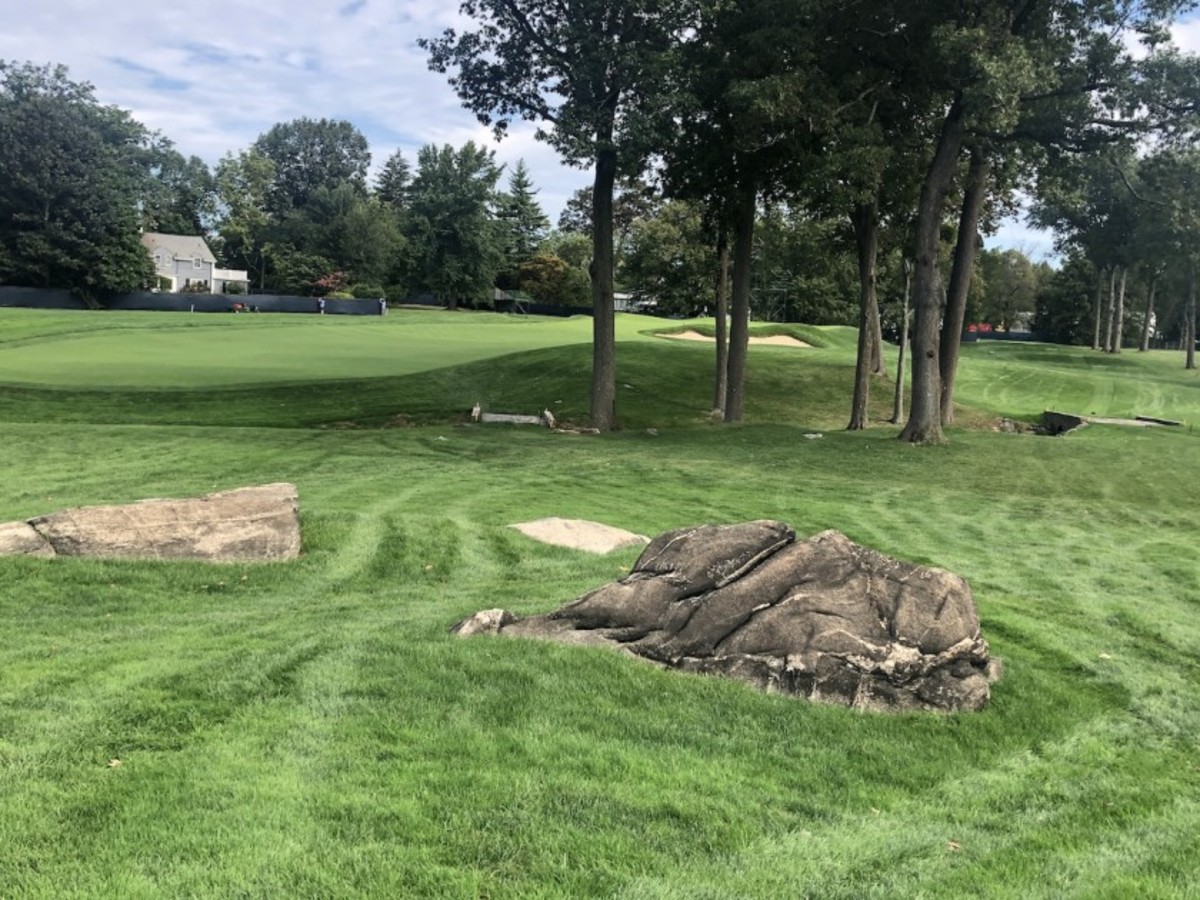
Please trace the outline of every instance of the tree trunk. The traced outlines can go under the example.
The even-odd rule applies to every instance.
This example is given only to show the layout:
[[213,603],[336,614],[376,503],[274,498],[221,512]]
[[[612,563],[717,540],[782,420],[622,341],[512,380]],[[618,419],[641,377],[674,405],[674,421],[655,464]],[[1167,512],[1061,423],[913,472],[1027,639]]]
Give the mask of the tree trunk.
[[745,383],[748,351],[748,335],[753,239],[756,211],[756,189],[744,188],[737,203],[733,255],[732,296],[732,313],[728,357],[728,384],[726,396],[724,419],[727,423],[739,422],[743,419]]
[[917,213],[916,234],[916,258],[914,288],[915,318],[912,335],[912,374],[911,407],[908,420],[899,437],[903,441],[920,443],[944,441],[940,417],[940,380],[938,362],[938,348],[942,307],[937,269],[940,227],[945,199],[952,182],[963,140],[961,102],[956,100],[947,114],[933,159],[923,181]]
[[899,425],[903,417],[904,383],[904,370],[905,358],[908,344],[909,322],[909,308],[911,281],[911,268],[909,262],[906,258],[903,262],[904,274],[904,285],[901,330],[892,416],[889,422]]
[[876,295],[876,263],[878,240],[878,200],[874,199],[868,203],[856,204],[851,216],[857,250],[860,287],[860,306],[855,385],[850,420],[846,430],[861,430],[867,428],[870,380],[873,373],[873,357],[875,324],[878,320],[878,307]]
[[597,154],[593,193],[592,217],[593,227],[593,257],[591,265],[591,277],[593,308],[593,359],[590,398],[591,425],[602,432],[611,431],[615,426],[615,318],[613,297],[614,259],[613,232],[613,195],[617,166],[616,151],[607,146]]
[[716,370],[714,384],[714,418],[723,417],[728,383],[728,325],[729,291],[730,248],[726,230],[722,227],[718,236],[718,247],[719,271],[716,289],[715,308]]
[[1101,325],[1103,306],[1102,298],[1103,292],[1104,275],[1106,270],[1101,269],[1097,271],[1097,277],[1094,310],[1094,329],[1092,349],[1098,351],[1100,347]]
[[874,313],[870,320],[871,331],[870,336],[871,357],[870,362],[870,375],[886,376],[886,367],[883,352],[883,341],[881,317],[877,301],[874,306]]
[[990,162],[981,150],[972,148],[951,271],[947,305],[941,329],[939,353],[939,374],[941,381],[940,413],[943,426],[953,422],[953,399],[956,370],[960,356],[961,336],[965,321],[965,313],[978,242],[978,222],[986,196],[991,168]]
[[1113,313],[1115,309],[1117,274],[1118,267],[1114,266],[1111,270],[1109,282],[1108,301],[1102,316],[1104,328],[1103,339],[1101,347],[1105,352],[1109,352],[1111,347],[1111,338]]
[[1154,304],[1158,275],[1158,271],[1151,273],[1151,279],[1147,295],[1142,328],[1139,344],[1139,352],[1145,352],[1149,350],[1149,346],[1151,330],[1151,323],[1154,313]]
[[1109,352],[1113,354],[1119,354],[1121,350],[1124,314],[1124,307],[1128,268],[1122,266],[1118,293],[1113,313],[1113,327]]
[[1195,355],[1197,311],[1197,283],[1196,263],[1192,261],[1189,268],[1189,274],[1188,297],[1185,326],[1183,330],[1185,337],[1185,369],[1192,370],[1196,368]]

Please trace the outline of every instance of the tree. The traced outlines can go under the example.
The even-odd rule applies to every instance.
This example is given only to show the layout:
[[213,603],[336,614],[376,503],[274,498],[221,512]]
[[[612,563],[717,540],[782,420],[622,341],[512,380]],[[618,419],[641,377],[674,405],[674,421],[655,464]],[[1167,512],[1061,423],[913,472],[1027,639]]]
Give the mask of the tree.
[[1040,282],[1048,274],[1049,268],[1046,264],[1034,264],[1022,251],[1014,249],[985,250],[980,253],[978,263],[981,277],[982,295],[978,300],[978,320],[1005,330],[1014,330],[1019,313],[1033,312]]
[[669,139],[663,150],[667,195],[705,203],[714,232],[731,234],[732,292],[724,421],[739,422],[743,415],[756,226],[760,200],[787,199],[807,174],[807,165],[820,154],[821,136],[835,110],[830,83],[810,64],[816,47],[824,42],[814,4],[790,0],[757,0],[706,7],[672,71],[675,84],[666,97],[658,132]]
[[1180,331],[1185,357],[1184,364],[1187,369],[1196,369],[1195,355],[1197,316],[1197,281],[1200,271],[1200,150],[1193,148],[1178,149],[1168,148],[1146,159],[1140,167],[1141,178],[1145,185],[1146,194],[1143,200],[1147,205],[1146,214],[1154,221],[1153,231],[1160,247],[1170,250],[1178,268],[1186,277],[1186,297]]
[[146,154],[147,176],[144,182],[141,210],[142,226],[144,230],[172,234],[205,236],[212,230],[217,215],[217,188],[214,175],[197,155],[186,158],[171,146],[169,141],[160,139],[154,143]]
[[335,269],[347,272],[352,284],[383,285],[400,253],[403,242],[395,213],[378,198],[364,196],[352,183],[345,182],[329,187],[318,187],[312,194],[304,211],[294,213],[307,231],[307,240],[294,242],[300,247],[328,258]]
[[1092,296],[1097,283],[1097,273],[1094,265],[1080,248],[1072,248],[1060,268],[1039,282],[1034,302],[1034,330],[1057,343],[1084,345],[1091,343]]
[[536,193],[523,160],[519,160],[509,178],[508,191],[499,195],[496,206],[496,215],[500,226],[503,258],[502,277],[507,276],[507,283],[500,286],[512,289],[519,286],[519,271],[524,263],[532,259],[545,237],[550,224],[536,199]]
[[91,305],[97,304],[102,293],[135,290],[153,277],[153,264],[139,237],[138,202],[143,188],[141,160],[149,139],[146,129],[123,110],[97,103],[91,84],[71,82],[64,67],[0,62],[0,280],[33,286],[69,288]]
[[647,108],[658,92],[667,53],[693,25],[692,0],[565,0],[549,4],[540,0],[463,0],[459,10],[477,26],[471,31],[446,30],[441,37],[417,42],[430,53],[429,66],[439,72],[455,71],[449,80],[464,104],[501,137],[514,117],[539,123],[537,138],[550,142],[569,163],[594,166],[592,229],[593,358],[590,397],[591,423],[603,432],[615,427],[615,341],[613,295],[613,187],[620,172],[639,172],[648,149],[645,130]]
[[1063,160],[1041,174],[1033,216],[1036,222],[1056,229],[1060,248],[1070,245],[1079,246],[1097,270],[1092,347],[1110,352],[1119,348],[1119,327],[1114,336],[1114,324],[1121,311],[1127,270],[1137,262],[1142,249],[1139,245],[1139,206],[1125,170],[1132,172],[1136,165],[1132,146],[1123,146],[1100,153],[1093,153]]
[[407,204],[407,196],[412,180],[411,168],[401,151],[397,149],[386,161],[376,183],[375,195],[382,201],[398,211],[403,210]]
[[500,232],[493,216],[496,184],[501,174],[494,161],[494,153],[469,142],[457,151],[449,145],[422,147],[418,154],[417,171],[409,193],[409,243],[413,274],[417,281],[455,308],[460,300],[479,301],[490,294],[502,261]]
[[620,272],[621,281],[640,299],[656,301],[658,312],[694,315],[711,304],[713,274],[718,266],[713,237],[705,226],[700,205],[683,201],[670,201],[653,217],[637,219],[633,226]]
[[937,239],[946,199],[954,180],[960,154],[974,137],[1043,149],[1084,148],[1118,140],[1139,124],[1123,114],[1136,96],[1138,68],[1124,35],[1159,33],[1182,4],[1169,2],[1149,3],[1134,0],[1050,0],[1014,4],[989,0],[977,4],[939,3],[912,5],[911,14],[934,26],[923,35],[921,27],[908,27],[902,37],[927,60],[926,68],[943,95],[941,125],[932,160],[925,173],[918,209],[913,341],[913,390],[911,412],[900,439],[913,442],[941,442],[941,375],[938,363],[942,309],[937,268]]
[[585,307],[590,299],[590,286],[586,270],[572,265],[557,255],[547,252],[539,252],[520,266],[519,275],[522,289],[538,302],[571,307]]
[[265,287],[267,260],[265,248],[270,239],[269,230],[272,221],[268,209],[269,195],[275,180],[275,165],[268,157],[252,148],[236,155],[228,153],[218,162],[215,178],[219,203],[224,212],[217,228],[220,237],[221,255],[224,263],[240,262],[260,289]]
[[304,207],[315,190],[320,187],[329,187],[346,182],[365,194],[367,169],[370,163],[370,154],[366,139],[350,122],[324,119],[315,120],[305,117],[285,123],[279,123],[257,138],[251,148],[274,163],[274,178],[267,198],[269,212],[278,218],[294,209]]
[[558,231],[549,235],[542,245],[542,250],[556,255],[572,266],[582,269],[586,275],[591,266],[592,243],[588,237],[577,233]]

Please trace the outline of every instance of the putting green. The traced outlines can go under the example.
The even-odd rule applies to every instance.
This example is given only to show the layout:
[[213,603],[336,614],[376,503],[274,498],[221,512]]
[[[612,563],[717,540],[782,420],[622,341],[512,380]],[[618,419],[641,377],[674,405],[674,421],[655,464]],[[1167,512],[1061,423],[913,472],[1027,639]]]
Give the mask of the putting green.
[[[45,315],[43,333],[38,333],[36,311],[0,310],[0,336],[5,334],[4,323],[20,319],[22,338],[0,344],[0,383],[34,386],[126,387],[151,385],[170,388],[397,376],[536,349],[591,342],[593,320],[583,316],[566,319],[436,311],[397,310],[385,318],[270,314],[195,316],[159,313],[74,313],[70,316],[126,317],[101,330],[92,330],[92,321],[73,328],[61,312]],[[646,339],[642,332],[662,323],[637,316],[618,316],[617,340]]]

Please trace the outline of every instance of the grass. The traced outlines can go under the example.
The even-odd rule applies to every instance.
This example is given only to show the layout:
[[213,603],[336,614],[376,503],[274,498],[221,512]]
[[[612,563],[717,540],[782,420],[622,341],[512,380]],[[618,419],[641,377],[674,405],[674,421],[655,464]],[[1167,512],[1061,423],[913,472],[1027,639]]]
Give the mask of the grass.
[[[1055,440],[956,427],[947,446],[920,449],[895,442],[893,425],[846,434],[854,335],[843,329],[795,330],[817,349],[752,348],[747,425],[727,429],[708,422],[710,350],[649,337],[650,320],[622,316],[617,360],[623,432],[600,438],[555,436],[536,429],[459,427],[475,399],[504,412],[551,408],[581,420],[586,408],[589,323],[414,312],[357,321],[280,316],[242,317],[40,313],[0,310],[0,522],[68,507],[290,479],[300,487],[305,552],[297,562],[260,567],[0,558],[0,894],[6,897],[333,896],[725,898],[729,897],[1188,897],[1199,893],[1200,574],[1194,559],[1200,524],[1200,384],[1174,354],[1124,354],[1117,360],[1066,348],[986,343],[967,348],[960,377],[961,423],[1059,406],[1108,415],[1157,413],[1189,422],[1181,429],[1092,428]],[[450,624],[483,607],[542,612],[623,573],[635,552],[596,557],[534,544],[504,525],[544,515],[582,516],[649,533],[700,521],[785,518],[802,534],[833,527],[886,552],[962,572],[974,587],[985,634],[1008,668],[986,712],[959,717],[865,715],[759,694],[734,683],[662,672],[598,650],[448,636]],[[170,357],[203,360],[212,377],[184,384]],[[877,385],[878,416],[891,392]]]

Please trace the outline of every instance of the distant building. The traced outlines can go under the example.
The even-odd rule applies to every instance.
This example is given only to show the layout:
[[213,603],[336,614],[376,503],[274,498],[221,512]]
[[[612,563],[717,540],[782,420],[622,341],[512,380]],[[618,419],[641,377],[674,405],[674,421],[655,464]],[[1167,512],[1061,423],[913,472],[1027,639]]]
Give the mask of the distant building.
[[217,269],[215,258],[202,237],[145,232],[140,237],[154,261],[156,273],[163,288],[171,292],[178,292],[186,289],[209,293],[246,293],[249,287],[248,272],[240,270]]

